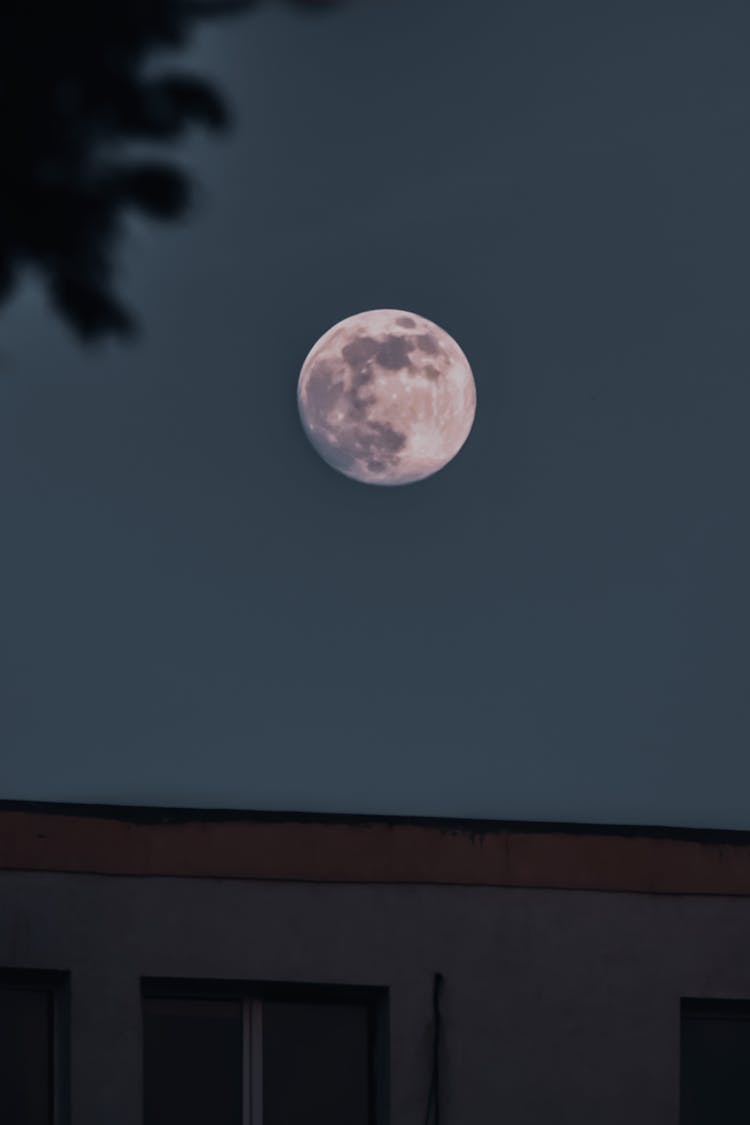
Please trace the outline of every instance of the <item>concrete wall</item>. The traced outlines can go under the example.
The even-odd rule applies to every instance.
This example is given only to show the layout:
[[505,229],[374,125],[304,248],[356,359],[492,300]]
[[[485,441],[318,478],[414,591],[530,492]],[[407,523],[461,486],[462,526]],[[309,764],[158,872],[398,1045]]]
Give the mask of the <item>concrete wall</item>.
[[390,989],[391,1125],[423,1125],[430,1067],[432,978],[435,969],[445,973],[441,1125],[540,1124],[677,1125],[680,996],[750,997],[750,898],[479,886],[300,882],[205,878],[143,877],[0,870],[0,966],[71,971],[73,1124],[140,1125],[140,977],[144,975],[358,984]]

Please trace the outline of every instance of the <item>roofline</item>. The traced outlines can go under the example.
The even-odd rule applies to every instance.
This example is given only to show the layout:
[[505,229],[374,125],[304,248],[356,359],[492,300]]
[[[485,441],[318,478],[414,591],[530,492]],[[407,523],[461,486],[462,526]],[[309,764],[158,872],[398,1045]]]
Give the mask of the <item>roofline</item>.
[[126,804],[63,802],[0,798],[0,812],[25,812],[58,816],[103,819],[139,825],[240,822],[349,825],[362,826],[370,824],[425,828],[479,835],[501,833],[542,835],[546,834],[607,837],[638,837],[646,839],[669,839],[716,845],[727,844],[750,846],[750,830],[678,826],[566,821],[546,821],[394,814],[326,812],[297,810],[234,809],[218,807],[162,806]]
[[496,821],[473,819],[212,809],[187,809],[17,801],[1,801],[0,806],[0,870],[140,877],[204,878],[335,883],[434,884],[660,894],[750,896],[750,833],[735,831]]

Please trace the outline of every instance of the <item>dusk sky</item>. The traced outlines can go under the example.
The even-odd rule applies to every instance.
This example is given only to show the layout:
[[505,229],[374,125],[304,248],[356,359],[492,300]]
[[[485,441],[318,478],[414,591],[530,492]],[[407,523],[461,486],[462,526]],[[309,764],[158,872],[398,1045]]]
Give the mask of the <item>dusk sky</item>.
[[[120,249],[118,283],[142,326],[138,340],[83,346],[53,311],[33,273],[0,310],[0,797],[61,801],[750,828],[750,535],[748,527],[750,372],[750,7],[730,0],[570,0],[350,0],[315,14],[269,0],[243,15],[203,25],[179,60],[222,91],[235,123],[224,135],[192,131],[173,149],[198,184],[193,212],[173,225],[133,219]],[[411,310],[441,325],[467,354],[477,385],[473,433],[454,461],[428,480],[392,489],[356,483],[327,467],[308,442],[297,418],[296,382],[308,349],[339,319],[376,307]]]

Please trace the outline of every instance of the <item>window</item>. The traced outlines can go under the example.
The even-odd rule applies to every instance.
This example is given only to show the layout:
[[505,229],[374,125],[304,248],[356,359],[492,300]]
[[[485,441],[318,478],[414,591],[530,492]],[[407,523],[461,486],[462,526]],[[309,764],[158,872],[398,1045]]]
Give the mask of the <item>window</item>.
[[63,1075],[60,1056],[60,1044],[55,1031],[60,1020],[64,975],[21,971],[0,971],[0,1119],[4,1122],[22,1122],[26,1125],[56,1125],[63,1120]]
[[144,1003],[144,1092],[147,1123],[173,1121],[189,1125],[194,1122],[241,1123],[242,1095],[243,1005],[238,1001],[204,999],[148,997]]
[[683,1000],[681,1016],[681,1125],[747,1125],[750,1119],[750,1002],[737,1001]]
[[143,1003],[144,1037],[144,1125],[162,1125],[167,1120],[184,1125],[312,1125],[380,1125],[384,1120],[384,1072],[376,1066],[384,1016],[384,995],[377,990],[298,988],[265,985],[259,988],[199,985],[182,982],[144,982]]

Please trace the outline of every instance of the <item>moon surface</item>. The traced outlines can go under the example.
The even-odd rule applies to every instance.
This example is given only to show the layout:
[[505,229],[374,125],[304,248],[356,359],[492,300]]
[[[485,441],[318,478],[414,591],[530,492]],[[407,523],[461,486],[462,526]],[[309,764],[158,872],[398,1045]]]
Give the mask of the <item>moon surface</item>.
[[468,360],[454,339],[436,324],[416,314],[400,310],[380,309],[358,313],[337,323],[318,340],[305,359],[298,381],[298,406],[303,427],[316,450],[331,467],[354,479],[368,484],[401,485],[424,479],[445,466],[460,451],[472,427],[476,406],[475,383]]

